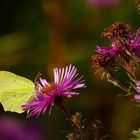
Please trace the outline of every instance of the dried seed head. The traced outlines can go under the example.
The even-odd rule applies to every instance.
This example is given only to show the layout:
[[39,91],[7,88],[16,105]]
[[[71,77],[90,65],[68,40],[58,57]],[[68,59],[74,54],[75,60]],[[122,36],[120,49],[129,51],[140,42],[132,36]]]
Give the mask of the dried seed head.
[[123,43],[123,44],[127,42],[127,41],[130,36],[130,28],[127,24],[126,26],[124,25],[120,22],[114,22],[116,23],[110,26],[106,29],[105,30],[102,34],[101,37],[107,38],[111,40],[113,42],[119,43]]
[[95,70],[95,72],[102,75],[103,74],[108,73],[108,68],[112,68],[116,66],[114,65],[118,66],[116,64],[116,58],[112,55],[108,53],[109,54],[102,54],[98,53],[98,54],[92,56],[92,65]]
[[68,140],[76,140],[76,137],[74,133],[68,133],[66,137],[67,139]]
[[135,0],[135,3],[137,7],[137,9],[139,12],[140,14],[140,0]]
[[81,113],[77,112],[73,115],[72,115],[70,120],[73,124],[74,125],[78,127],[78,128],[82,128],[82,124],[80,123],[82,123],[82,119],[83,117]]

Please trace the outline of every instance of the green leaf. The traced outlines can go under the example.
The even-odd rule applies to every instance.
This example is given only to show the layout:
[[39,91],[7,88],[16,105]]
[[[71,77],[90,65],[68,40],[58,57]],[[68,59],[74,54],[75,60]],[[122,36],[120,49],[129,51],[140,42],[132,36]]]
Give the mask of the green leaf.
[[13,73],[6,71],[0,71],[0,102],[3,106],[5,111],[8,111],[20,113],[24,112],[24,111],[21,106],[29,101],[29,99],[33,96],[34,90],[34,83],[28,79],[25,78],[17,75]]

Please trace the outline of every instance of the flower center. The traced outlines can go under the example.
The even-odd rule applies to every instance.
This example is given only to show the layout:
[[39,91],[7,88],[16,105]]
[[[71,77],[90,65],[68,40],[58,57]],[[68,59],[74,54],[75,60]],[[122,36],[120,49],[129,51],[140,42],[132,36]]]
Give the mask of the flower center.
[[52,84],[51,82],[49,86],[44,86],[41,91],[44,95],[50,94],[57,86],[53,81]]

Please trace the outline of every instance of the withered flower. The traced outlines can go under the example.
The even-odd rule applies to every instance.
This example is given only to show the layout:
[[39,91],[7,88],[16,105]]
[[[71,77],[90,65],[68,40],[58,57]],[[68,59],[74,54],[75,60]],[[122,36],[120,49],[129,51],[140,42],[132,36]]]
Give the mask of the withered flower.
[[137,10],[140,11],[140,0],[135,0],[135,3],[137,7]]
[[117,48],[113,48],[101,47],[97,47],[96,52],[98,53],[92,56],[92,64],[93,68],[95,68],[96,73],[101,74],[101,77],[104,78],[104,77],[108,72],[109,74],[109,70],[118,70],[120,67],[122,62],[120,56],[120,50]]
[[101,37],[107,38],[108,39],[117,44],[126,44],[128,39],[130,38],[130,27],[127,25],[125,25],[120,22],[114,22],[116,23],[112,25],[105,29],[106,30],[102,33]]

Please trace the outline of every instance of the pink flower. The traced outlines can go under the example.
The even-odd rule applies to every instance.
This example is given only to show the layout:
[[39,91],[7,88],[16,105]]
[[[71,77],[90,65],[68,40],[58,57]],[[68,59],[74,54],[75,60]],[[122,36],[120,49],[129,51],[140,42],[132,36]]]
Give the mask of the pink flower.
[[0,140],[42,140],[44,138],[44,133],[45,135],[46,137],[46,130],[45,133],[44,132],[44,130],[38,123],[34,122],[23,122],[14,117],[10,116],[0,116]]
[[119,3],[119,0],[88,0],[90,4],[91,4],[97,7],[108,7],[116,5]]
[[140,101],[140,81],[137,81],[136,84],[136,89],[137,93],[138,94],[134,95],[134,99],[137,101]]
[[112,68],[112,70],[116,70],[117,71],[120,67],[122,63],[120,60],[122,58],[120,57],[122,52],[123,52],[123,47],[103,47],[97,46],[96,49],[97,54],[92,56],[92,65],[96,72],[97,73],[101,74],[102,78],[104,78],[107,73],[108,75],[108,73]]
[[64,98],[69,98],[73,96],[74,95],[79,95],[79,92],[76,92],[72,90],[79,88],[83,88],[86,87],[84,81],[83,79],[82,81],[82,76],[80,77],[78,77],[77,69],[73,66],[71,65],[61,69],[55,68],[54,71],[54,82],[49,83],[46,79],[44,79],[40,78],[40,82],[38,86],[39,86],[38,90],[38,94],[35,100],[24,105],[22,107],[27,109],[28,117],[31,116],[39,116],[40,114],[44,114],[49,108],[49,113],[50,115],[55,104],[58,104],[62,102]]
[[134,39],[130,40],[129,45],[132,50],[132,51],[140,60],[140,28],[139,28],[136,33],[136,35]]
[[120,55],[123,51],[124,48],[121,44],[120,46],[114,47],[104,47],[96,46],[96,52],[107,55],[107,54],[114,55]]

